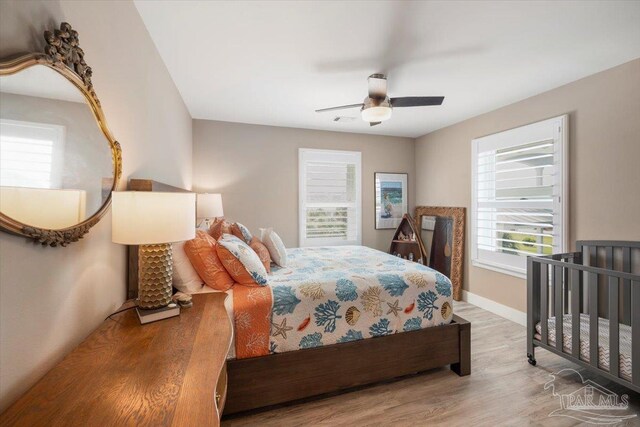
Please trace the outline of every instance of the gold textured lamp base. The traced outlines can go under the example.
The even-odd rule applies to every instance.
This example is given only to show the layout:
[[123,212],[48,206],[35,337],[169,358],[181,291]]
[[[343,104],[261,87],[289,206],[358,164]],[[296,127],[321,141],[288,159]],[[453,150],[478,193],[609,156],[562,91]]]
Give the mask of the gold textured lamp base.
[[139,245],[139,274],[138,307],[145,309],[154,309],[167,306],[171,302],[172,292],[172,274],[173,270],[172,257],[172,248],[171,244]]

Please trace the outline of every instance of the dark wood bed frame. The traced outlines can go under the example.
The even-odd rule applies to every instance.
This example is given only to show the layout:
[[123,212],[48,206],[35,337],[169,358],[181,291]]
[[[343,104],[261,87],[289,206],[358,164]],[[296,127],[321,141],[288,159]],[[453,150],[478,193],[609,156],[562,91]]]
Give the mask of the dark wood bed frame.
[[[224,414],[226,415],[303,399],[374,383],[449,365],[454,372],[461,376],[469,375],[471,371],[470,354],[471,324],[455,314],[450,324],[362,340],[245,359],[227,361],[228,388]],[[150,180],[130,180],[129,189],[139,191],[186,191]],[[137,294],[137,248],[131,248],[129,254],[129,275],[128,292],[129,298],[134,298]]]
[[461,376],[470,375],[470,323],[454,314],[453,322],[447,325],[367,339],[246,359],[231,360],[227,362],[228,378],[227,399],[224,414],[226,415],[301,399],[374,383],[443,366],[450,365],[452,370]]

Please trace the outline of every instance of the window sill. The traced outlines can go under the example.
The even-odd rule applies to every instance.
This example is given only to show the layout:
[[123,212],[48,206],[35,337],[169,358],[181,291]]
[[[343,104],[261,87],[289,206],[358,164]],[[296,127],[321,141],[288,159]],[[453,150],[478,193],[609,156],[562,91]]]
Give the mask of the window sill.
[[526,271],[523,271],[519,269],[513,268],[509,268],[502,265],[494,264],[481,261],[477,260],[472,260],[472,265],[477,267],[494,271],[500,273],[516,277],[522,279],[526,279],[527,277]]
[[308,241],[299,241],[299,247],[313,247],[336,246],[361,246],[362,244],[361,240],[346,241],[342,240],[334,241],[326,240],[319,242],[313,242],[306,240]]

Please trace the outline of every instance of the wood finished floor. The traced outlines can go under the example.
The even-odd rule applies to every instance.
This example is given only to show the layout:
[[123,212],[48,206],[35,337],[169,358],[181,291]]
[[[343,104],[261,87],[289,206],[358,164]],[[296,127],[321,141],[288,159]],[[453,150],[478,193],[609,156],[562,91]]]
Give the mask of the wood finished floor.
[[[620,395],[629,395],[629,410],[625,414],[639,414],[636,418],[616,425],[640,425],[640,395],[586,371],[559,357],[540,349],[536,349],[537,367],[527,364],[524,327],[467,303],[456,303],[454,312],[472,323],[472,374],[461,378],[446,367],[388,382],[361,388],[353,391],[239,416],[223,418],[222,426],[296,426],[300,425],[329,426],[347,425],[352,426],[399,426],[422,425],[475,426],[517,425],[564,426],[583,425],[578,421],[563,417],[547,417],[551,412],[559,407],[559,399],[543,389],[549,374],[567,368],[576,369],[585,379],[591,379]],[[575,378],[562,378],[556,383],[560,392],[569,393],[580,388]]]

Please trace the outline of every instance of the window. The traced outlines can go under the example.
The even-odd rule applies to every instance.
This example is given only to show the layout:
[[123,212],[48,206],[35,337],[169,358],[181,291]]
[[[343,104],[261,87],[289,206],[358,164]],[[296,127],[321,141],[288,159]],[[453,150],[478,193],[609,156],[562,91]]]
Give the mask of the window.
[[532,255],[545,255],[553,253],[564,252],[567,239],[565,223],[568,211],[567,197],[568,193],[567,116],[562,116],[529,125],[472,140],[472,224],[471,244],[473,265],[479,266],[522,277],[526,276],[526,257]]
[[42,188],[48,189],[61,187],[64,137],[64,126],[2,119],[0,123],[0,182],[3,187],[19,187]]
[[361,244],[361,152],[304,149],[299,149],[299,246],[312,246]]

